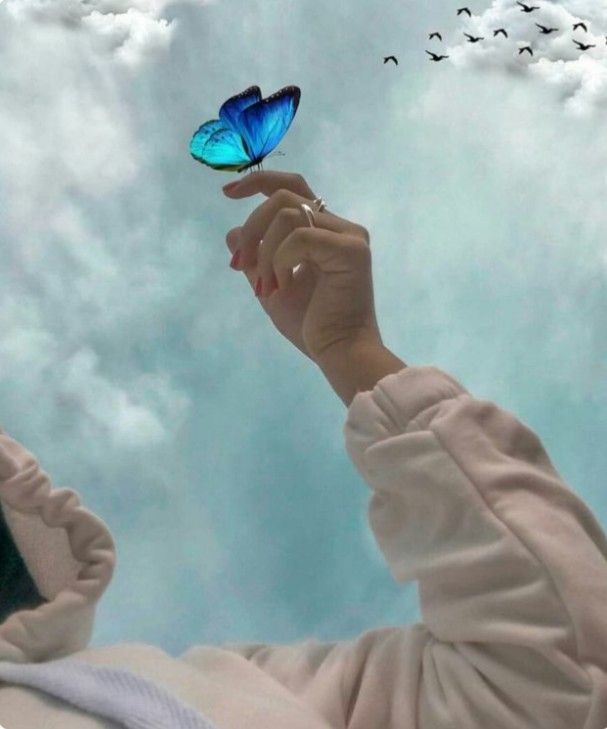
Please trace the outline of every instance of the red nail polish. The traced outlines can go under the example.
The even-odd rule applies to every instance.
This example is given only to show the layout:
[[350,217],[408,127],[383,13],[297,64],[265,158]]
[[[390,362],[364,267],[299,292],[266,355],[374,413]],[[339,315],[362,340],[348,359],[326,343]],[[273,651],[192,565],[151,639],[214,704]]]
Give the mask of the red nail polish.
[[231,259],[230,264],[231,267],[236,270],[238,266],[238,264],[240,257],[241,252],[240,249],[236,249]]
[[255,288],[255,292],[256,296],[260,296],[262,292],[262,279],[260,276],[257,280]]

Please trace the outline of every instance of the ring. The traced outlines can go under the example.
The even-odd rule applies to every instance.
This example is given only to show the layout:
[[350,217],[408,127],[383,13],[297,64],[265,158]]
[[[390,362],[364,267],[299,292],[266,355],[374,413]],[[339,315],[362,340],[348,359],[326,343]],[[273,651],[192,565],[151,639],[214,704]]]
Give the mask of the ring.
[[300,204],[300,208],[302,209],[306,216],[310,227],[315,227],[314,216],[312,209],[306,204]]
[[[311,207],[303,202],[300,206],[307,218],[310,227],[315,227],[314,211],[310,208]],[[322,198],[318,198],[313,201],[314,204],[318,204],[317,212],[321,212],[327,207],[325,202]]]

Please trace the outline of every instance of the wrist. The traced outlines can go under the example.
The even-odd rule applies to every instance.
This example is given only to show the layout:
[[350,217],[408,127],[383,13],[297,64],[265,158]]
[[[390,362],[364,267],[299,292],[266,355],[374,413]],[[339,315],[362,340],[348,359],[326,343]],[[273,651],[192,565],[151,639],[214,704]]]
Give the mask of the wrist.
[[364,339],[337,345],[326,352],[315,361],[337,394],[348,408],[357,392],[369,391],[386,375],[398,372],[408,366],[384,346],[380,339]]

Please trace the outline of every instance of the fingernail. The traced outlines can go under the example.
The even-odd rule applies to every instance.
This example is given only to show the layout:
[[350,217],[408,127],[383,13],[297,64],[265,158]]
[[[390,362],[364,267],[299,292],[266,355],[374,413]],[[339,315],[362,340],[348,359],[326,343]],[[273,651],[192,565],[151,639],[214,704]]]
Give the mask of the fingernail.
[[262,279],[260,276],[257,280],[255,288],[255,294],[258,298],[261,294],[262,290]]
[[238,264],[241,252],[240,249],[236,249],[236,250],[233,255],[230,262],[230,266],[234,269],[237,270],[238,266]]
[[224,192],[228,192],[235,188],[240,182],[240,180],[236,180],[223,186],[222,188]]

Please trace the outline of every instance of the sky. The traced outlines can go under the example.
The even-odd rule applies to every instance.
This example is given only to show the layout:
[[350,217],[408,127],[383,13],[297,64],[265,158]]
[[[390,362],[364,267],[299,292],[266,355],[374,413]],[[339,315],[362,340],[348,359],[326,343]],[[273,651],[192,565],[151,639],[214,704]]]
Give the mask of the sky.
[[[357,0],[319,5],[307,0],[5,0],[0,3],[0,325],[0,426],[35,455],[56,488],[72,488],[109,527],[117,546],[117,566],[99,606],[91,646],[145,641],[176,657],[192,644],[350,639],[373,627],[420,621],[416,585],[395,583],[366,520],[370,491],[350,460],[343,443],[344,405],[319,370],[274,329],[242,273],[230,269],[225,233],[244,222],[265,196],[229,200],[220,186],[240,176],[199,165],[188,153],[191,136],[229,97],[257,84],[265,97],[289,84],[301,87],[301,102],[290,129],[264,168],[301,173],[329,208],[369,230],[377,317],[385,345],[410,366],[436,366],[454,377],[476,398],[494,401],[536,432],[561,476],[607,529],[607,420],[607,236],[607,1],[533,2],[541,9],[529,15],[509,0],[470,3],[473,17],[455,16],[460,4],[446,1],[373,4]],[[560,29],[541,37],[535,22]],[[571,38],[597,46],[582,53]],[[425,50],[450,56],[435,64]],[[492,36],[497,27],[508,27],[510,37]],[[463,32],[485,38],[471,44]],[[529,42],[535,55],[517,51]],[[571,30],[582,19],[589,31]],[[382,63],[392,53],[400,63]]]

